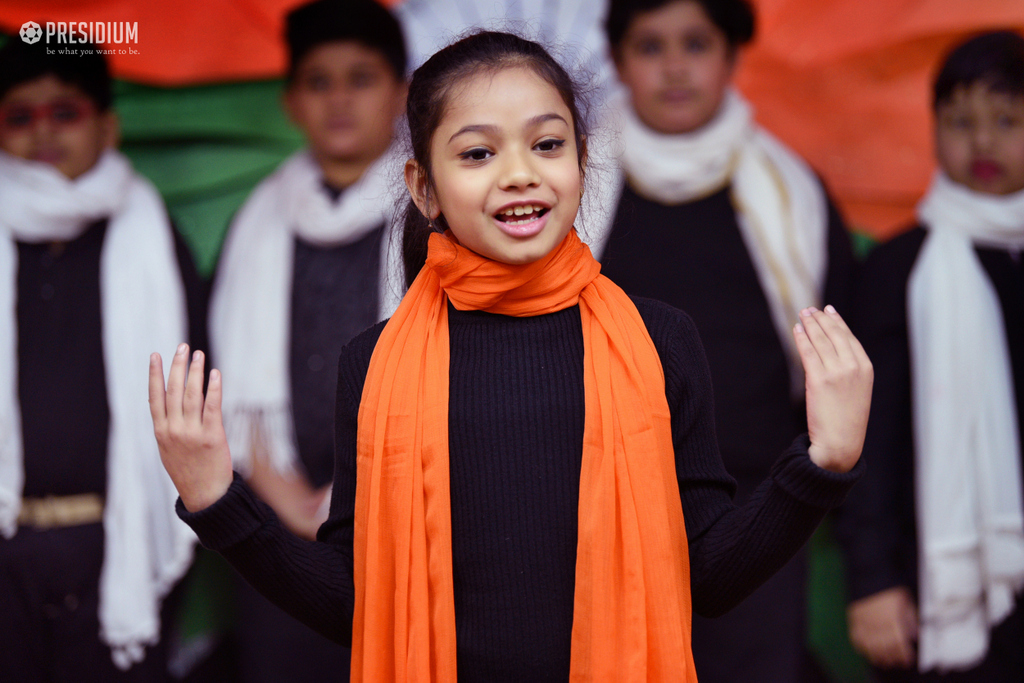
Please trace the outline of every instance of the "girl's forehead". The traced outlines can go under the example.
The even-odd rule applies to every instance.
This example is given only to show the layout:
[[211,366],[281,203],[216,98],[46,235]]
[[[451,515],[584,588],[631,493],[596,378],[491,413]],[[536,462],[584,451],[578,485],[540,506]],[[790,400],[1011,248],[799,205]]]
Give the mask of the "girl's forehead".
[[1024,95],[1009,92],[992,88],[986,81],[976,81],[970,83],[957,86],[946,101],[940,103],[938,107],[939,111],[968,107],[1007,108],[1024,109]]
[[482,70],[467,76],[451,87],[439,128],[492,123],[498,120],[508,125],[518,119],[524,121],[549,113],[557,113],[572,127],[571,113],[557,88],[529,67],[517,66],[493,70]]

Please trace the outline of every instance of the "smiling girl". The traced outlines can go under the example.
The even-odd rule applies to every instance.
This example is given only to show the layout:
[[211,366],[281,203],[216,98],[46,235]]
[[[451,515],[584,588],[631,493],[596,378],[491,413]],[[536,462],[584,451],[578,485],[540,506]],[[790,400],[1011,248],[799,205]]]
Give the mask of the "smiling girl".
[[412,77],[407,108],[414,157],[405,166],[413,207],[406,223],[406,267],[413,284],[392,318],[357,337],[341,354],[337,401],[335,479],[329,518],[313,543],[292,537],[233,473],[220,419],[221,376],[213,370],[207,397],[202,396],[203,355],[179,346],[165,392],[160,357],[151,362],[151,406],[164,461],[182,496],[179,512],[207,545],[220,551],[259,589],[309,625],[353,647],[353,681],[695,681],[689,638],[691,609],[711,614],[727,610],[783,564],[859,476],[858,459],[871,383],[871,365],[835,311],[807,310],[794,333],[807,369],[809,433],[784,453],[754,501],[739,509],[731,503],[732,481],[723,469],[715,441],[710,384],[700,342],[688,316],[657,301],[632,300],[606,278],[573,229],[583,188],[586,132],[570,77],[539,45],[509,34],[484,32],[467,37],[434,55]]

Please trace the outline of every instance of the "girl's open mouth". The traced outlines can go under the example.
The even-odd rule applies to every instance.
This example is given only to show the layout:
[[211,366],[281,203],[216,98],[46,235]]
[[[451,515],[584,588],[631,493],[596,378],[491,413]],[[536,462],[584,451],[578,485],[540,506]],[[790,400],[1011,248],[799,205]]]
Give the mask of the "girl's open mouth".
[[508,235],[519,238],[531,237],[542,231],[546,222],[546,218],[550,211],[549,207],[536,204],[524,204],[507,208],[495,214],[494,218],[500,229]]
[[509,208],[496,214],[495,218],[500,221],[510,226],[522,226],[536,220],[548,212],[548,208],[537,205],[526,205]]

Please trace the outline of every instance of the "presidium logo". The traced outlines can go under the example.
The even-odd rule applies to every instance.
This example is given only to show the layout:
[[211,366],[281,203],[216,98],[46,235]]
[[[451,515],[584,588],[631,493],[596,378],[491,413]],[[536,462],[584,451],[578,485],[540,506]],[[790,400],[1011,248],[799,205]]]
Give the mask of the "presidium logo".
[[45,29],[33,20],[23,24],[19,32],[20,36],[25,43],[32,44],[39,42],[45,36],[45,44],[72,44],[91,43],[95,45],[116,45],[132,43],[138,44],[138,22],[45,22]]
[[33,44],[39,41],[43,35],[43,31],[40,25],[35,22],[29,21],[22,25],[19,33],[23,41],[29,44]]

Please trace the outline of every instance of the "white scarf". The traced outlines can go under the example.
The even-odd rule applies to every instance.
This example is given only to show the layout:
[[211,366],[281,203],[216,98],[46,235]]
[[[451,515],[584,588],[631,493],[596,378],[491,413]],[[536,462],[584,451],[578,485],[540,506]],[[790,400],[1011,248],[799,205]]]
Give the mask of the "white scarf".
[[1021,250],[1024,246],[1024,191],[1006,197],[975,193],[938,172],[917,213],[929,231],[908,281],[908,324],[912,364],[917,516],[919,533],[921,626],[919,650],[919,669],[963,669],[978,663],[988,650],[989,628],[1003,620],[1013,610],[1015,595],[1024,585],[1024,515],[1021,496],[1020,445],[1011,365],[999,298],[974,250],[974,245]]
[[[293,471],[297,459],[291,403],[288,360],[294,244],[294,235],[319,246],[339,246],[357,241],[382,224],[390,228],[393,199],[388,182],[398,157],[390,151],[376,162],[335,203],[322,185],[322,172],[308,151],[302,150],[293,155],[255,189],[233,222],[223,250],[211,302],[210,319],[211,351],[224,376],[223,416],[235,467],[246,474],[250,471],[254,432],[258,431],[271,461],[279,472]],[[382,236],[378,315],[381,320],[394,312],[403,291],[400,248],[391,248],[390,230]]]
[[174,513],[175,489],[161,464],[149,414],[147,389],[149,356],[155,349],[170,353],[186,334],[185,300],[169,221],[160,197],[150,183],[135,173],[126,158],[116,151],[106,151],[94,167],[72,182],[49,165],[26,161],[0,153],[0,317],[7,321],[0,336],[0,529],[8,539],[16,533],[24,477],[17,372],[17,241],[35,242],[72,240],[97,219],[110,216],[102,251],[100,269],[103,350],[110,413],[104,529],[104,556],[100,579],[99,619],[102,639],[111,646],[114,663],[124,670],[145,657],[144,646],[159,641],[159,602],[191,563],[194,534]]
[[[618,158],[619,173],[611,178],[598,178],[603,186],[600,199],[617,201],[625,178],[641,196],[668,206],[698,200],[732,183],[732,196],[741,232],[770,308],[776,331],[788,355],[793,395],[802,397],[804,390],[802,368],[791,331],[802,308],[821,305],[827,265],[828,211],[822,186],[807,164],[754,122],[750,107],[737,91],[729,89],[716,116],[702,128],[689,134],[665,135],[651,130],[637,118],[626,93],[613,97],[609,104],[613,124],[619,135],[619,146],[610,153]],[[594,253],[600,256],[610,225],[599,233]]]

